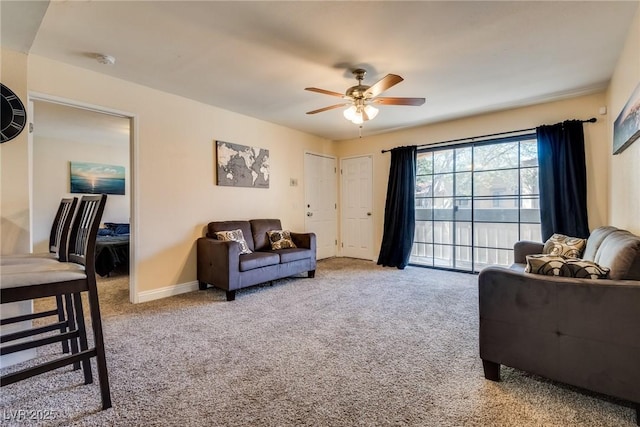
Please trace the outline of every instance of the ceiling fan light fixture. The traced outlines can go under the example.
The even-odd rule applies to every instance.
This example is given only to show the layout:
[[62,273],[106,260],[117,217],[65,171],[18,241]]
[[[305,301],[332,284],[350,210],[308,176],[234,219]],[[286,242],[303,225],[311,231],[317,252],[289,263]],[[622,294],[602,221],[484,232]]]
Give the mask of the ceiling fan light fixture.
[[355,105],[353,105],[344,110],[343,114],[346,119],[350,121],[353,121],[357,113],[357,109]]
[[355,113],[354,118],[350,121],[353,121],[351,122],[357,125],[361,125],[364,121],[362,112],[357,112],[359,113]]
[[379,109],[376,108],[371,105],[366,105],[364,109],[364,111],[368,117],[369,121],[370,120],[376,117],[378,113]]

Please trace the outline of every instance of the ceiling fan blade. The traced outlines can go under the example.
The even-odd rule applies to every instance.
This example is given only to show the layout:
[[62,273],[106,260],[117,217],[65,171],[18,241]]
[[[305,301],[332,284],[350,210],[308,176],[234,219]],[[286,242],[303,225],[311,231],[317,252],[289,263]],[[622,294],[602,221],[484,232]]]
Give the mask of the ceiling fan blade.
[[306,114],[314,114],[326,111],[333,109],[339,108],[344,106],[351,105],[348,103],[341,103],[343,104],[338,104],[330,106],[315,110],[307,112]]
[[401,82],[403,78],[397,75],[393,74],[388,74],[365,91],[364,95],[368,98],[372,98],[375,97],[384,91]]
[[305,88],[305,90],[333,96],[341,97],[341,98],[345,97],[345,95],[340,93],[335,92],[322,89],[313,87],[307,87],[309,88]]
[[419,106],[425,104],[425,98],[414,98],[392,97],[380,97],[373,100],[370,102],[385,105],[398,105]]

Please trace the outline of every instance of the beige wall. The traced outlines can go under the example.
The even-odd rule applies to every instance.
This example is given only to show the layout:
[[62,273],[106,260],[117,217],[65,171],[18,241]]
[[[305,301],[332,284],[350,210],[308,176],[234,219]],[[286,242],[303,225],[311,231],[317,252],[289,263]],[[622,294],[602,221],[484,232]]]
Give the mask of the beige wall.
[[69,181],[70,161],[78,161],[107,164],[125,167],[125,195],[108,195],[102,222],[114,222],[129,223],[130,214],[129,197],[130,193],[129,158],[129,144],[127,139],[121,144],[101,143],[97,140],[90,143],[33,136],[33,218],[32,239],[34,252],[47,252],[51,227],[61,196],[81,196],[77,194],[69,194],[70,186]]
[[[1,166],[0,191],[0,228],[1,242],[0,253],[7,254],[30,252],[29,202],[29,152],[27,131],[25,128],[22,133],[12,140],[0,145],[0,160]],[[27,55],[9,50],[4,49],[0,50],[0,80],[16,94],[27,108],[27,71],[28,59]]]
[[[609,149],[608,157],[610,164],[610,193],[609,214],[612,225],[640,234],[640,140],[636,140],[633,144],[620,154],[614,156]],[[607,95],[609,109],[610,113],[608,123],[607,136],[608,146],[612,146],[613,124],[621,110],[640,81],[640,9],[636,14],[622,53],[617,64]]]
[[[423,145],[448,140],[534,127],[544,124],[552,124],[569,119],[587,119],[593,117],[599,118],[597,123],[584,125],[586,153],[588,189],[588,212],[590,229],[607,223],[608,179],[608,154],[610,150],[610,142],[607,136],[607,118],[598,114],[599,108],[605,105],[605,93],[601,93],[567,100],[542,104],[429,125],[412,129],[336,143],[339,158],[368,154],[373,154],[374,182],[374,253],[379,251],[382,236],[385,202],[390,160],[390,153],[381,154],[381,150],[406,145]],[[385,114],[382,109],[379,114]]]
[[[140,293],[196,281],[196,257],[195,242],[209,221],[214,220],[271,217],[281,218],[284,228],[304,229],[304,188],[303,157],[305,150],[332,155],[333,146],[330,141],[142,86],[36,56],[29,55],[29,90],[35,92],[132,113],[135,117],[134,132],[137,136],[132,163],[134,201],[132,223],[137,256],[134,280]],[[215,143],[216,139],[269,149],[271,173],[269,189],[219,187],[215,185]],[[289,187],[289,178],[298,178],[299,186]]]

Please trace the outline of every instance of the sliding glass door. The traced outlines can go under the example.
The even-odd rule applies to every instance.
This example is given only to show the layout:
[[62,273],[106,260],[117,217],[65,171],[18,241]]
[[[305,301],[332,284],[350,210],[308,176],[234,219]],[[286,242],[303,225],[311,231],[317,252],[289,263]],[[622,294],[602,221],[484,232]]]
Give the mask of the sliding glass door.
[[418,155],[416,189],[416,228],[411,263],[420,265],[467,271],[478,271],[488,265],[510,265],[513,261],[513,244],[520,239],[540,240],[537,146],[534,135],[529,135],[455,146],[422,150]]

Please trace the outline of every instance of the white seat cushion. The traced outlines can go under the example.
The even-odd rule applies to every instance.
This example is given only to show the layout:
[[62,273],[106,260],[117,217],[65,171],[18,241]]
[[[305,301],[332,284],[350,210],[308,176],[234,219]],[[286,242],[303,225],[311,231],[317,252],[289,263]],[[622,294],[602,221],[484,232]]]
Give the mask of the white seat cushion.
[[54,263],[24,264],[2,266],[0,274],[0,288],[4,289],[25,286],[29,286],[66,281],[86,279],[86,274],[84,266],[79,264],[67,262],[58,262]]
[[4,255],[0,257],[0,265],[4,266],[7,265],[24,264],[39,263],[43,262],[47,263],[54,262],[58,262],[57,254],[47,252],[45,253],[21,254],[8,255]]

